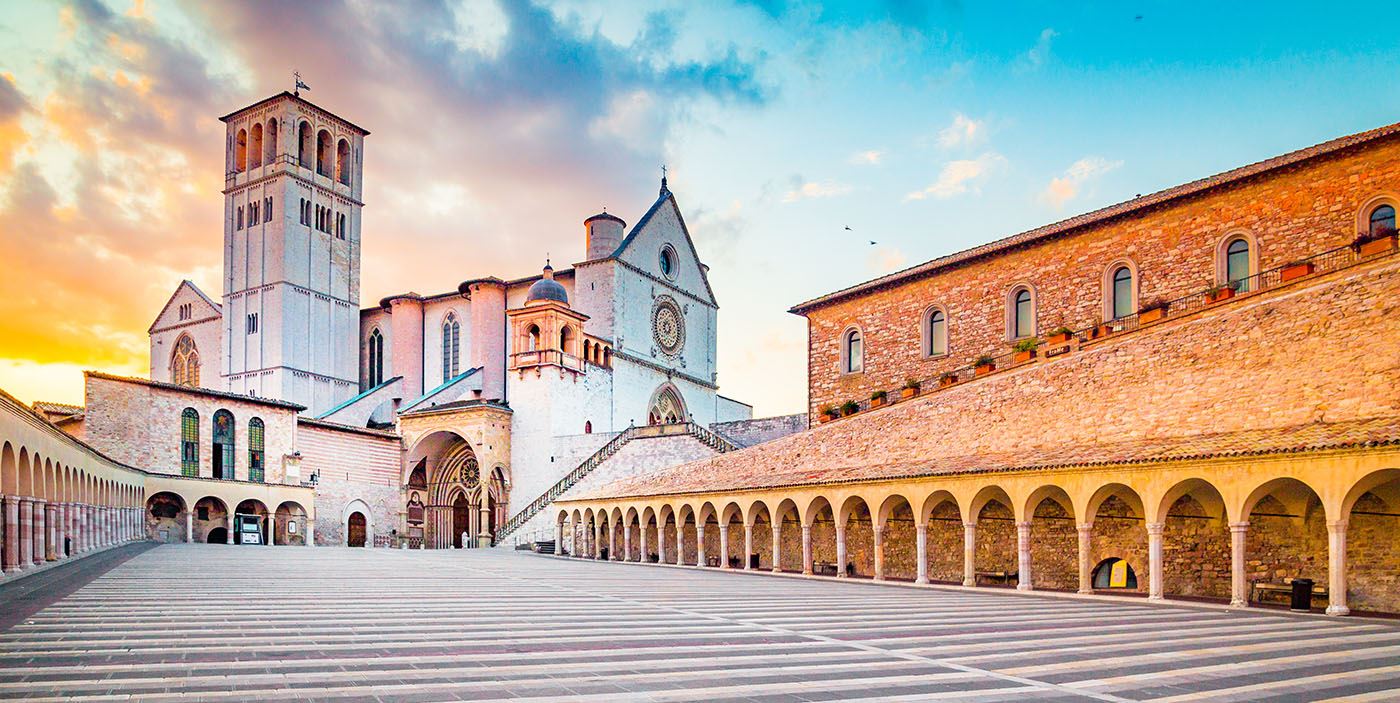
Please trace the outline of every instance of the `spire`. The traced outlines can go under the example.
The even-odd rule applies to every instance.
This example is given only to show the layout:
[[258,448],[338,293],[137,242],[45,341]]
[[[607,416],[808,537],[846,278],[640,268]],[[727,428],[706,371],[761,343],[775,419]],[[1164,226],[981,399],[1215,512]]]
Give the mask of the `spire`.
[[667,166],[663,164],[661,168],[662,170],[662,175],[659,196],[666,196],[669,192],[667,181]]
[[553,269],[550,263],[550,260],[547,255],[546,263],[543,269],[543,275],[542,273],[544,279],[553,280]]

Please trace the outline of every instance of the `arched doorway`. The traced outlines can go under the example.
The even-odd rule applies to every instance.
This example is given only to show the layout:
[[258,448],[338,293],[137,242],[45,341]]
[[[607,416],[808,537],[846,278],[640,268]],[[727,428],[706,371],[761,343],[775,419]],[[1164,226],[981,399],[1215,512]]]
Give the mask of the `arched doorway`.
[[673,424],[685,422],[688,416],[683,399],[675,386],[669,383],[665,383],[654,392],[648,410],[648,425]]
[[226,528],[222,527],[216,527],[209,530],[207,534],[207,543],[216,544],[226,544],[229,540],[228,532]]
[[230,543],[230,533],[229,529],[231,517],[225,504],[221,499],[211,496],[207,496],[197,501],[194,508],[195,514],[190,526],[191,541],[198,542],[221,543]]
[[1120,589],[1134,591],[1139,588],[1136,573],[1129,563],[1121,558],[1114,557],[1101,561],[1094,569],[1092,575],[1092,582],[1094,590],[1116,590]]
[[358,511],[350,513],[347,523],[347,546],[352,547],[366,547],[366,526],[367,522],[364,514]]
[[464,544],[463,539],[464,532],[469,534],[469,506],[465,494],[458,492],[452,502],[452,548],[462,548]]
[[187,538],[186,532],[188,513],[183,498],[174,493],[162,491],[154,494],[147,501],[147,513],[146,518],[147,536],[155,541],[163,543],[185,542]]
[[273,543],[280,545],[304,545],[306,541],[305,531],[306,525],[306,511],[300,504],[293,501],[287,501],[280,504],[275,513],[275,526]]
[[255,499],[247,499],[240,502],[236,507],[233,522],[235,531],[234,543],[238,544],[269,545],[269,511],[263,503]]

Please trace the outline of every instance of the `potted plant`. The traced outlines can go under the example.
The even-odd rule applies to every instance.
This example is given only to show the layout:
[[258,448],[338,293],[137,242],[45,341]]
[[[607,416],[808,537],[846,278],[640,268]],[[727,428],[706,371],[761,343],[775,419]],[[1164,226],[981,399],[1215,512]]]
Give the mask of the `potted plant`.
[[1315,266],[1313,262],[1304,260],[1296,260],[1285,264],[1280,273],[1280,278],[1282,282],[1286,282],[1312,274],[1315,270]]
[[975,376],[982,376],[995,370],[996,366],[994,357],[987,355],[983,355],[974,360]]
[[881,407],[886,404],[887,396],[887,391],[883,390],[877,390],[872,393],[870,397],[870,408],[873,409]]
[[956,372],[946,372],[941,375],[939,381],[940,388],[950,386],[955,384],[959,381]]
[[917,379],[913,378],[907,378],[901,391],[901,397],[906,399],[918,395],[921,385]]
[[1017,342],[1013,347],[1014,355],[1013,362],[1018,364],[1028,362],[1036,356],[1036,351],[1041,343],[1038,338],[1032,337]]
[[1047,339],[1047,345],[1061,345],[1069,342],[1073,335],[1073,331],[1068,326],[1061,326],[1052,330]]
[[1365,257],[1389,251],[1397,248],[1397,231],[1392,228],[1381,228],[1377,232],[1360,234],[1353,243],[1352,247],[1358,256]]
[[1166,316],[1167,308],[1167,302],[1161,298],[1156,298],[1140,309],[1138,318],[1139,324],[1147,324],[1161,319]]
[[1206,300],[1208,304],[1213,304],[1233,298],[1236,292],[1233,283],[1227,283],[1214,285],[1206,289],[1205,294]]
[[840,412],[842,417],[850,416],[860,411],[859,404],[853,400],[847,400],[840,407]]
[[819,422],[823,424],[835,419],[839,416],[836,406],[828,404],[821,408],[819,418]]

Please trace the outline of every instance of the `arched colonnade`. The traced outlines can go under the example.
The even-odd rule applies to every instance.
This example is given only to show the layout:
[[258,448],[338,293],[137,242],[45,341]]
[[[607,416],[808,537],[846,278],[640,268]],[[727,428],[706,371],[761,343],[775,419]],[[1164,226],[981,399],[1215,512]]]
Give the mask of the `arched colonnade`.
[[1099,593],[1141,594],[1151,599],[1173,598],[1227,601],[1237,608],[1273,600],[1294,577],[1314,580],[1316,601],[1327,603],[1327,613],[1400,611],[1400,539],[1400,452],[1388,450],[1311,456],[1304,454],[1027,473],[979,474],[837,485],[776,488],[711,494],[561,501],[555,506],[556,553],[584,557],[889,580]]

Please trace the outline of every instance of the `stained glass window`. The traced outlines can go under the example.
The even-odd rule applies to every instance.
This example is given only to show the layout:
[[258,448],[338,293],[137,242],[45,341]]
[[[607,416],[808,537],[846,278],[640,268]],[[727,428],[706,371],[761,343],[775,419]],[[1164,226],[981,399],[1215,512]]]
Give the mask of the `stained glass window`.
[[265,429],[263,421],[259,418],[252,418],[249,424],[249,480],[255,482],[261,482],[265,481],[264,470],[264,435]]
[[199,470],[198,441],[199,427],[199,414],[194,408],[187,408],[182,412],[181,433],[181,475],[186,476],[198,476]]

